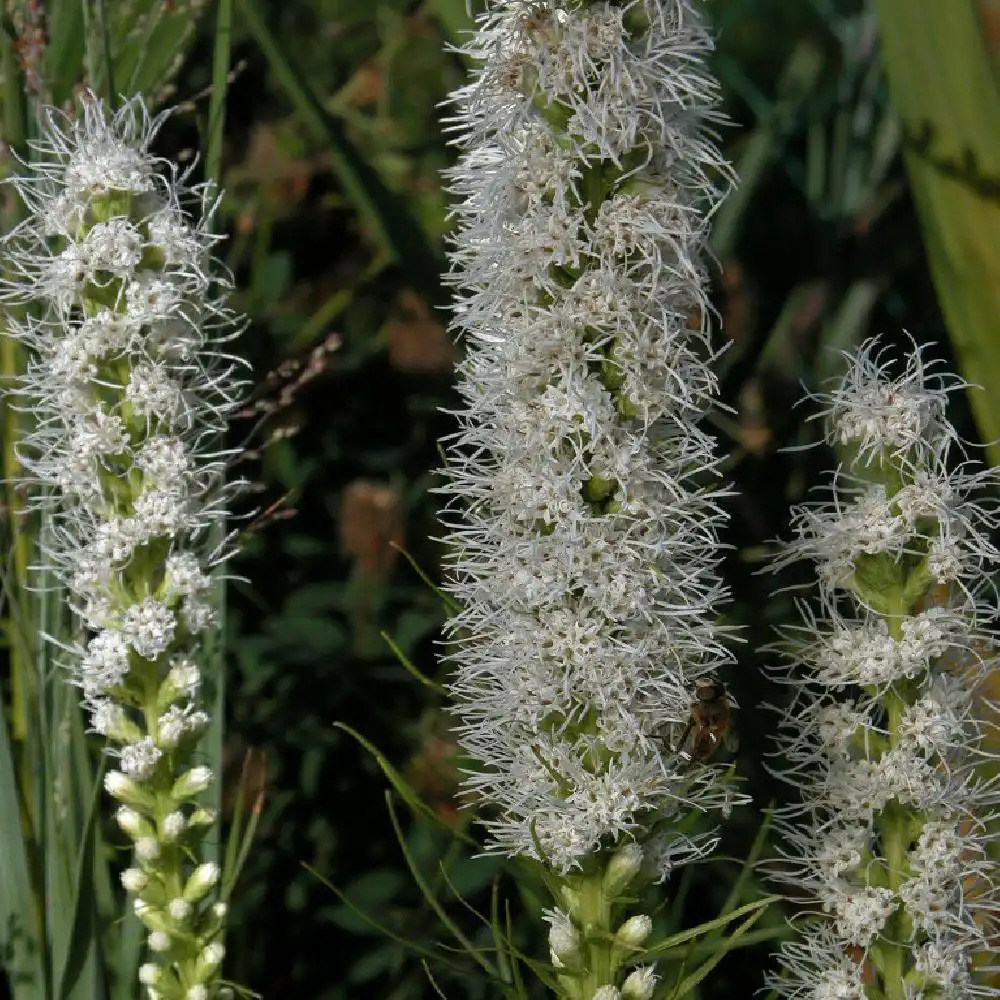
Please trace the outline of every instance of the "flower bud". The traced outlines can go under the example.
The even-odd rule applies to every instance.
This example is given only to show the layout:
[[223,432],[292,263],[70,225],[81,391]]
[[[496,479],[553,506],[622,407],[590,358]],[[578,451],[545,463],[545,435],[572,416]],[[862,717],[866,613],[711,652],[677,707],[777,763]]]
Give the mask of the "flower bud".
[[643,966],[634,970],[626,979],[622,987],[622,994],[623,1000],[651,1000],[656,986],[656,979],[653,966]]
[[217,816],[216,810],[209,807],[200,807],[193,812],[188,820],[188,826],[192,828],[202,826],[207,827],[212,825],[216,822]]
[[615,935],[616,942],[629,948],[639,948],[648,937],[652,930],[652,920],[648,915],[638,914],[631,917],[623,924],[619,928]]
[[182,812],[178,811],[170,812],[163,820],[162,825],[162,832],[163,840],[168,843],[174,843],[186,828],[187,822]]
[[120,875],[121,882],[126,891],[132,894],[139,894],[148,884],[149,880],[148,876],[145,872],[137,868],[131,867],[124,870]]
[[581,953],[579,932],[567,914],[557,910],[546,913],[546,918],[551,924],[549,935],[549,946],[553,965],[559,968],[568,968],[573,969],[580,966],[582,957]]
[[643,854],[641,846],[637,843],[632,842],[624,845],[615,851],[607,865],[604,876],[604,889],[607,896],[615,897],[628,887],[640,870],[643,862]]
[[201,680],[200,670],[190,659],[182,658],[174,663],[157,693],[157,708],[161,712],[177,700],[192,698],[197,691]]
[[201,980],[207,979],[221,964],[225,954],[225,949],[221,942],[212,942],[203,949],[196,962],[195,971],[196,977]]
[[221,873],[218,865],[212,862],[207,862],[198,866],[191,875],[183,891],[183,899],[193,903],[201,899],[218,881]]
[[120,744],[134,743],[140,740],[143,734],[140,728],[130,719],[121,705],[108,699],[103,699],[92,708],[91,723],[94,731],[103,735]]
[[141,860],[148,863],[156,860],[161,855],[160,844],[156,837],[152,836],[144,836],[138,838],[135,843],[136,856]]
[[181,801],[196,796],[209,787],[214,776],[210,768],[201,766],[192,768],[179,777],[171,790],[171,796],[174,800]]
[[592,996],[592,1000],[622,1000],[622,994],[614,985],[605,985],[597,989]]
[[121,806],[116,810],[115,818],[121,830],[134,840],[153,835],[153,827],[137,812],[128,806]]
[[154,930],[148,936],[147,942],[150,950],[156,953],[163,953],[169,950],[172,944],[172,938],[168,932],[161,930]]
[[133,902],[133,909],[136,916],[149,931],[153,933],[157,932],[168,936],[169,927],[162,911],[141,898],[135,898]]
[[180,897],[175,897],[168,902],[167,911],[172,920],[178,923],[183,923],[190,916],[192,909],[191,903]]
[[155,805],[155,800],[149,792],[140,788],[136,783],[119,770],[109,770],[106,774],[104,780],[104,787],[109,795],[121,802],[150,812]]
[[153,987],[157,985],[162,977],[163,972],[162,966],[155,963],[145,963],[138,969],[138,976],[139,982],[148,987]]

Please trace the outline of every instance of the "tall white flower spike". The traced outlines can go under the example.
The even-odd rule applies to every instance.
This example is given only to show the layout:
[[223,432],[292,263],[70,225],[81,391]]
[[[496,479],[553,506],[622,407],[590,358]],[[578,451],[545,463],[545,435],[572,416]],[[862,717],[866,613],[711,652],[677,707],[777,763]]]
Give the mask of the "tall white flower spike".
[[[678,822],[692,811],[727,807],[734,796],[713,770],[670,746],[683,730],[698,682],[729,661],[714,619],[726,591],[718,577],[720,509],[712,442],[697,425],[716,394],[708,332],[704,256],[708,218],[731,175],[714,144],[716,87],[702,66],[711,41],[688,1],[492,0],[465,52],[478,66],[471,82],[453,96],[461,159],[450,175],[456,218],[451,281],[458,288],[454,324],[470,348],[460,373],[461,430],[449,443],[447,511],[450,590],[463,609],[448,624],[462,747],[477,764],[467,788],[481,809],[491,850],[537,860],[561,877],[568,893],[549,917],[559,950],[591,918],[580,879],[598,879],[609,858],[642,844],[634,869],[615,891],[621,894],[643,864],[654,877],[711,849],[712,832],[682,832]],[[567,996],[641,996],[652,989],[652,969],[627,979],[592,951],[563,985]]]
[[778,563],[811,559],[820,582],[816,611],[803,604],[807,623],[784,644],[791,666],[777,675],[795,692],[784,718],[778,759],[802,797],[777,823],[789,846],[776,874],[813,898],[813,918],[801,920],[800,934],[781,949],[783,973],[771,982],[781,996],[805,1000],[953,1000],[1000,995],[982,974],[998,942],[997,841],[996,721],[994,707],[975,692],[996,667],[997,601],[991,578],[1000,558],[989,538],[997,526],[996,475],[955,460],[959,437],[944,415],[949,392],[965,387],[958,378],[934,373],[916,346],[899,377],[874,339],[847,357],[848,370],[836,390],[821,398],[829,442],[844,449],[847,467],[833,479],[831,499],[794,512],[795,537]]
[[91,95],[83,99],[76,119],[51,109],[45,113],[30,163],[12,181],[27,207],[27,217],[3,242],[6,270],[0,297],[7,307],[7,332],[23,341],[31,360],[18,391],[32,424],[18,451],[33,488],[30,502],[46,516],[42,559],[66,590],[87,637],[69,664],[94,730],[102,735],[118,766],[106,775],[105,788],[120,803],[119,824],[135,845],[135,860],[122,879],[149,934],[151,960],[141,975],[151,999],[178,1000],[217,981],[217,970],[200,960],[221,934],[222,922],[211,906],[204,866],[195,867],[198,843],[210,827],[195,800],[213,778],[208,768],[191,766],[194,746],[209,717],[198,706],[201,673],[197,661],[205,639],[215,626],[208,574],[225,555],[216,536],[234,485],[225,483],[224,429],[239,394],[238,363],[221,348],[242,325],[225,304],[229,283],[218,275],[208,223],[214,206],[207,186],[187,184],[187,175],[149,151],[163,117],[150,118],[140,97],[113,111]]

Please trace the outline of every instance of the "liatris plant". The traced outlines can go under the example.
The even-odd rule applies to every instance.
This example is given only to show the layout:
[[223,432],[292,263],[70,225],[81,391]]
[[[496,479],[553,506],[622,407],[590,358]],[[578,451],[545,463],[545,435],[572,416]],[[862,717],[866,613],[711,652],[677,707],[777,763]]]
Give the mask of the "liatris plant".
[[92,729],[103,736],[116,765],[105,776],[105,788],[118,803],[117,822],[133,843],[134,859],[121,878],[148,933],[151,960],[139,971],[151,999],[200,1000],[217,995],[225,904],[211,900],[220,872],[213,862],[198,863],[199,845],[216,820],[197,800],[214,776],[195,760],[195,746],[209,718],[199,700],[202,646],[215,625],[209,574],[225,555],[219,541],[230,487],[224,484],[226,452],[219,450],[227,414],[236,400],[235,363],[219,347],[238,327],[225,302],[228,285],[211,272],[213,235],[206,229],[213,205],[206,186],[190,186],[173,165],[156,159],[148,150],[163,117],[150,118],[140,97],[113,113],[91,95],[82,100],[79,119],[47,110],[32,161],[13,182],[27,209],[27,218],[5,240],[7,331],[25,344],[31,358],[20,388],[33,425],[19,452],[33,486],[33,503],[45,521],[41,561],[65,589],[79,623],[79,643],[63,643],[69,677],[79,687]]
[[477,766],[467,783],[489,833],[489,850],[541,863],[555,897],[549,940],[559,995],[576,1000],[652,997],[656,979],[651,965],[633,965],[652,926],[648,914],[626,912],[644,878],[661,878],[713,847],[713,833],[688,822],[691,813],[731,805],[733,793],[699,754],[679,745],[696,686],[728,660],[714,619],[725,590],[717,577],[719,510],[712,442],[696,426],[716,392],[706,322],[704,251],[707,215],[717,202],[716,180],[730,178],[706,125],[714,119],[715,87],[702,66],[711,41],[687,0],[612,2],[494,0],[465,53],[481,65],[470,84],[454,95],[462,155],[451,176],[459,225],[452,254],[453,282],[460,290],[454,323],[470,347],[459,380],[466,406],[449,454],[450,589],[463,608],[450,622],[452,687],[463,749]]
[[793,520],[796,536],[782,560],[812,559],[819,579],[818,612],[804,604],[807,626],[787,643],[794,697],[783,721],[785,776],[802,790],[801,806],[786,813],[781,824],[791,847],[780,874],[813,900],[815,914],[781,950],[784,972],[773,984],[782,996],[820,1000],[944,1000],[997,995],[977,977],[977,967],[998,944],[996,834],[998,794],[983,736],[994,727],[992,707],[974,698],[976,687],[995,667],[996,591],[988,576],[1000,559],[988,536],[997,525],[996,504],[976,499],[984,486],[997,484],[992,473],[954,462],[957,436],[944,414],[948,393],[963,386],[958,379],[933,374],[916,349],[897,378],[875,341],[869,341],[852,357],[842,383],[823,399],[830,443],[849,451],[849,462],[833,481],[830,501],[798,509]]

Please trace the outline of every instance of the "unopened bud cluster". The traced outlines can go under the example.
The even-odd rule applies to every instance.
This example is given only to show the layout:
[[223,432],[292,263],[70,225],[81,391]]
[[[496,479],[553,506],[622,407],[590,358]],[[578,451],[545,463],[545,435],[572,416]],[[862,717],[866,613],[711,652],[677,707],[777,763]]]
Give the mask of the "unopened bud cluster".
[[810,559],[819,579],[819,594],[802,629],[785,643],[791,666],[777,675],[794,691],[783,724],[782,760],[802,797],[779,823],[790,848],[775,872],[815,899],[813,918],[795,922],[800,932],[782,948],[783,975],[771,983],[781,996],[814,1000],[950,1000],[998,995],[977,970],[997,947],[997,870],[995,761],[996,731],[993,708],[975,695],[977,688],[995,668],[998,610],[991,577],[1000,559],[989,537],[998,525],[996,501],[981,496],[997,479],[957,457],[957,434],[944,415],[949,392],[963,385],[956,379],[932,373],[916,348],[898,377],[873,340],[849,357],[847,374],[825,401],[829,442],[840,449],[847,464],[833,480],[830,501],[799,509],[794,516],[795,537],[782,560]]
[[120,803],[116,820],[134,845],[134,861],[121,878],[146,929],[153,960],[141,976],[151,998],[176,1000],[211,996],[222,952],[218,942],[225,908],[209,901],[220,871],[192,860],[215,817],[197,801],[214,776],[193,761],[194,746],[209,720],[198,699],[203,676],[198,661],[206,636],[215,625],[209,573],[223,555],[216,535],[226,507],[224,428],[238,391],[233,362],[218,346],[238,330],[225,302],[228,285],[210,274],[212,237],[206,227],[212,206],[205,187],[190,186],[174,165],[157,160],[148,150],[162,119],[152,120],[138,97],[114,112],[89,95],[74,119],[52,109],[45,114],[32,160],[14,183],[28,210],[27,219],[6,238],[4,295],[10,330],[28,348],[29,366],[19,390],[33,425],[18,451],[34,487],[33,504],[45,513],[42,560],[65,588],[86,637],[69,664],[94,730],[103,736],[116,765],[106,774],[105,788]]
[[557,972],[561,996],[569,1000],[652,1000],[657,981],[653,966],[635,963],[653,930],[652,918],[645,914],[634,914],[622,920],[619,915],[624,905],[631,900],[642,869],[643,852],[636,843],[628,843],[614,853],[601,878],[569,875],[561,882],[559,908],[544,911],[549,927],[550,962]]

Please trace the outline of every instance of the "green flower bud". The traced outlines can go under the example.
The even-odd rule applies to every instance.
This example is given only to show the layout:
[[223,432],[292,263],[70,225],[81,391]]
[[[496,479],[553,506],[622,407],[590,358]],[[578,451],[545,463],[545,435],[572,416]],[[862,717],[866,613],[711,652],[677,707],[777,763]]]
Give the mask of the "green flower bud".
[[217,883],[221,874],[218,865],[212,862],[208,862],[198,866],[191,875],[183,891],[183,898],[192,903],[197,902]]
[[611,897],[615,897],[628,887],[641,869],[643,858],[642,848],[638,843],[632,842],[624,845],[614,852],[609,862],[604,875],[604,892]]
[[195,767],[184,773],[175,783],[171,791],[171,797],[177,801],[181,801],[192,798],[207,789],[211,783],[213,775],[211,769],[207,767]]
[[638,914],[631,917],[623,924],[619,928],[615,935],[616,943],[631,949],[640,947],[648,937],[652,930],[652,920],[647,914]]

